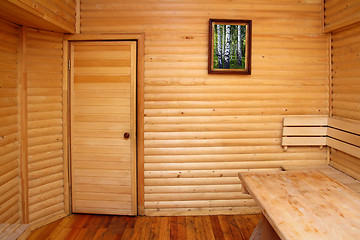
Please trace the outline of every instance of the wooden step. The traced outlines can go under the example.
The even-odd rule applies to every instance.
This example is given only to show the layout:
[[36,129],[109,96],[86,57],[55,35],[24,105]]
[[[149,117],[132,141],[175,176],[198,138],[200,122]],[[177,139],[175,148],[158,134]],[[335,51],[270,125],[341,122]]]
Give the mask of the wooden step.
[[29,237],[31,233],[31,229],[29,224],[15,224],[1,223],[0,226],[0,240],[25,240]]

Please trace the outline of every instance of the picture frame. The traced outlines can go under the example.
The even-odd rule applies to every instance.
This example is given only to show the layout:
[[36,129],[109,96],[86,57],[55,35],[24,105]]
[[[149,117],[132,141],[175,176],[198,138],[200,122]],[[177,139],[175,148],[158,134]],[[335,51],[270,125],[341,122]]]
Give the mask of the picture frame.
[[208,74],[236,74],[251,75],[251,53],[252,31],[252,20],[238,20],[216,19],[209,19],[209,42],[208,65]]

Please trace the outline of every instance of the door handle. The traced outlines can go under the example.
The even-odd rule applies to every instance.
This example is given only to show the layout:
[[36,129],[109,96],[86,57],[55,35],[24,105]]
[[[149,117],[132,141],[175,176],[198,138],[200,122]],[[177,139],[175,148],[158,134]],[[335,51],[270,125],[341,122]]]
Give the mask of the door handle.
[[126,138],[126,139],[130,137],[130,133],[126,132],[124,134],[124,138]]

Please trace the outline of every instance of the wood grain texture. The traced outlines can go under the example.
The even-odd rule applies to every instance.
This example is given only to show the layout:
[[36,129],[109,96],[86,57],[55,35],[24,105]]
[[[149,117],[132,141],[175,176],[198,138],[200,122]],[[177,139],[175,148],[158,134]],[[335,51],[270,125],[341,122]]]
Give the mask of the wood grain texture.
[[360,22],[360,4],[358,1],[348,0],[343,1],[331,0],[325,0],[324,9],[324,32],[331,32],[342,28],[347,27],[353,24]]
[[31,233],[31,229],[29,224],[13,224],[1,223],[0,226],[0,239],[11,240],[25,240],[29,237]]
[[17,24],[40,29],[68,33],[75,33],[75,9],[76,7],[75,0],[36,0],[32,1],[26,0],[5,0],[0,2],[0,14],[1,18],[13,22]]
[[259,220],[259,215],[204,216],[160,217],[147,217],[140,216],[134,217],[95,215],[87,215],[73,214],[63,219],[33,231],[28,240],[43,239],[90,239],[125,239],[135,239],[184,240],[202,239],[211,240],[215,239],[224,240],[226,239],[231,240],[246,240],[250,238],[251,233]]
[[357,213],[360,211],[360,195],[354,191],[323,174],[314,170],[304,170],[302,171],[288,171],[277,173],[249,173],[239,174],[240,179],[250,193],[256,200],[259,205],[262,209],[263,213],[281,239],[314,239],[356,239],[360,233],[360,229],[357,227],[360,223],[360,218]]
[[[106,42],[95,41],[91,42],[79,42],[71,43],[71,60],[72,64],[71,79],[71,154],[72,176],[72,202],[73,212],[80,213],[90,213],[128,215],[136,215],[137,211],[136,186],[136,48],[136,41],[110,41]],[[125,132],[129,134],[128,138],[124,137]]]
[[[359,104],[360,100],[359,96],[360,92],[360,82],[358,78],[360,65],[360,50],[359,46],[360,36],[360,25],[356,24],[350,28],[332,34],[332,80],[333,84],[332,91],[332,112],[334,117],[341,119],[346,119],[353,120],[355,125],[359,125],[360,117],[359,113],[360,109]],[[332,149],[330,157],[330,165],[344,172],[357,179],[360,179],[360,159],[342,152]]]
[[348,176],[354,174],[346,174],[342,171],[341,173],[341,168],[337,167],[340,171],[335,168],[328,165],[315,165],[311,166],[282,166],[283,170],[287,171],[294,170],[315,170],[320,172],[328,176],[338,182],[359,193],[360,193],[360,182],[357,180],[358,178]]
[[333,33],[332,38],[332,78],[333,83],[332,106],[333,116],[343,118],[360,121],[359,108],[360,81],[357,77],[359,72],[360,62],[359,54],[360,52],[359,48],[360,34],[360,23],[350,28],[340,32]]
[[20,103],[18,99],[20,93],[18,67],[17,61],[18,57],[17,51],[20,44],[21,29],[14,25],[1,20],[0,25],[1,30],[0,35],[0,101],[1,106],[0,113],[0,175],[0,223],[16,223],[20,222],[21,216],[21,194],[20,190],[21,182],[19,181],[20,175],[20,143],[20,124],[19,120],[20,108]]
[[42,31],[27,29],[27,40],[26,44],[27,50],[26,60],[28,64],[26,70],[27,75],[28,129],[28,169],[29,191],[29,221],[34,229],[47,223],[51,219],[55,219],[65,216],[64,179],[63,130],[63,122],[62,118],[63,112],[63,94],[62,90],[63,86],[62,80],[63,64],[63,44],[62,46],[63,35]]
[[27,63],[26,59],[27,51],[27,32],[26,28],[22,27],[21,30],[21,35],[18,51],[19,87],[19,103],[20,137],[20,156],[19,163],[20,167],[21,193],[21,217],[22,215],[21,223],[29,223],[29,191],[28,168],[28,116],[27,87]]
[[[105,1],[83,0],[81,4],[81,33],[92,34],[127,32],[143,32],[145,36],[144,128],[145,128],[144,142],[145,214],[151,215],[186,214],[205,214],[223,210],[238,213],[256,209],[255,204],[238,201],[236,207],[220,208],[212,205],[211,193],[217,191],[223,195],[222,200],[232,200],[234,187],[231,183],[225,183],[220,187],[214,187],[214,183],[224,181],[236,177],[237,172],[249,169],[277,169],[286,161],[307,164],[326,162],[326,151],[311,147],[283,152],[280,145],[281,139],[282,119],[284,115],[318,114],[328,115],[328,38],[322,34],[320,1],[235,1],[202,0],[160,1],[141,0],[133,1],[121,1],[109,0]],[[208,18],[220,18],[239,19],[239,15],[243,19],[253,19],[252,76],[229,75],[225,76],[207,74],[208,32]],[[186,185],[194,178],[213,178],[212,183],[195,180],[192,186]],[[177,195],[180,200],[182,193],[188,197],[180,201],[157,194]],[[162,180],[163,186],[156,186],[158,179]],[[195,193],[191,200],[187,200],[191,193]],[[199,193],[205,193],[204,197],[199,198]],[[208,201],[205,206],[203,200]],[[172,202],[173,208],[169,208]]]

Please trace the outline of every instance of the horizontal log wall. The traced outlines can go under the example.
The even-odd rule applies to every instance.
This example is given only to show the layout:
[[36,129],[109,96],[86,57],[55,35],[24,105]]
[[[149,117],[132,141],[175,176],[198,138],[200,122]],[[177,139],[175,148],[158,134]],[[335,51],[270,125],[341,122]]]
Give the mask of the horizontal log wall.
[[26,33],[27,91],[27,106],[28,112],[27,116],[28,122],[28,163],[29,207],[29,220],[34,226],[41,225],[45,222],[61,217],[65,215],[64,198],[64,189],[63,126],[63,122],[62,118],[63,112],[62,80],[63,62],[63,48],[62,44],[63,34],[56,34],[43,31],[28,29]]
[[324,8],[324,32],[331,32],[356,23],[360,22],[360,1],[352,0],[341,0],[343,1],[335,0],[325,0]]
[[17,24],[40,29],[69,33],[75,33],[75,15],[76,7],[75,0],[2,0],[0,3],[0,17],[9,21]]
[[0,223],[8,222],[13,223],[18,222],[29,223],[35,228],[66,215],[66,202],[68,197],[64,197],[66,180],[63,146],[63,85],[62,81],[63,63],[63,48],[62,44],[63,34],[58,34],[19,27],[8,22],[0,20],[0,53],[1,57],[0,64],[0,128],[1,132],[0,143]]
[[[360,24],[357,24],[345,30],[336,32],[332,34],[332,105],[332,115],[336,117],[354,120],[360,123],[360,81],[359,77],[360,73]],[[341,152],[336,152],[332,149],[331,156],[331,165],[346,173],[360,180],[360,159],[354,157]]]
[[[152,1],[148,0],[81,0],[81,33],[94,33],[145,32],[145,201],[145,214],[150,215],[179,215],[253,212],[257,210],[253,201],[249,196],[240,193],[240,184],[236,173],[250,169],[278,169],[283,163],[306,164],[317,164],[326,162],[326,151],[308,147],[290,149],[285,153],[282,149],[280,143],[283,115],[328,114],[328,52],[329,46],[327,36],[322,35],[321,14],[321,0],[301,1],[287,1],[237,0],[233,1],[207,0]],[[208,47],[208,18],[235,19],[253,19],[252,76],[226,75],[207,75]]]
[[0,108],[0,223],[12,223],[19,222],[21,218],[20,205],[20,191],[19,170],[20,150],[19,143],[20,131],[19,124],[18,75],[17,53],[20,41],[20,29],[14,25],[0,20]]

